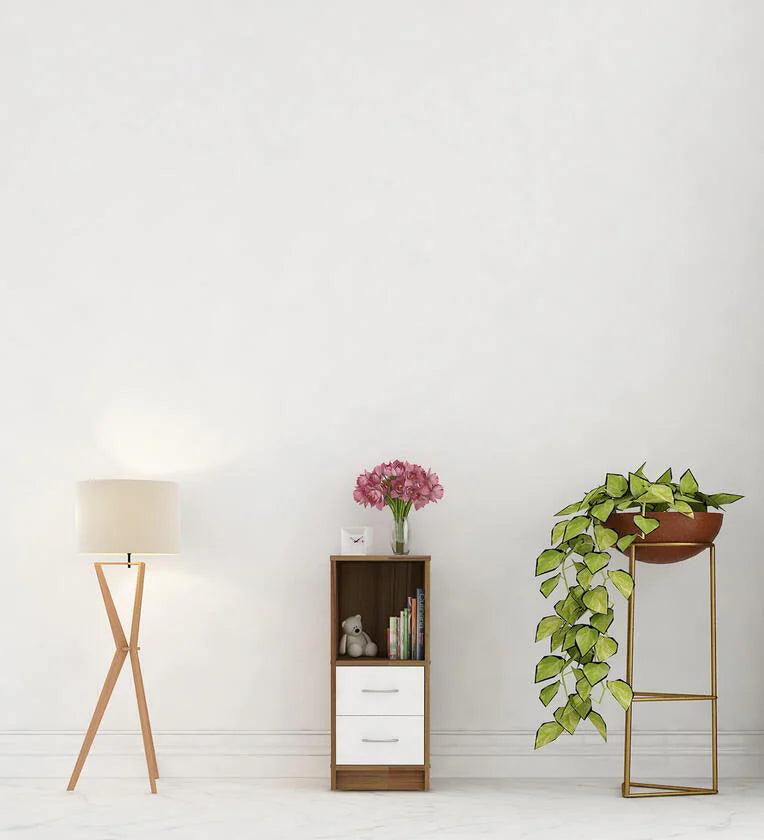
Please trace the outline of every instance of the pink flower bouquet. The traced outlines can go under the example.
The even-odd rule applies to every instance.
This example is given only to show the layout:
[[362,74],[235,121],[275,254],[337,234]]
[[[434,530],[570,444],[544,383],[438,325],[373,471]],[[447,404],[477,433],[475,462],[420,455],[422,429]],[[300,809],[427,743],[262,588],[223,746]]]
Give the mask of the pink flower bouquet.
[[386,506],[390,507],[394,518],[393,541],[392,546],[396,554],[407,554],[408,531],[407,518],[412,506],[417,510],[432,502],[437,502],[443,497],[444,491],[437,474],[418,465],[404,461],[396,460],[391,462],[379,464],[370,471],[366,470],[357,478],[353,496],[356,502],[366,507],[372,507],[381,510]]

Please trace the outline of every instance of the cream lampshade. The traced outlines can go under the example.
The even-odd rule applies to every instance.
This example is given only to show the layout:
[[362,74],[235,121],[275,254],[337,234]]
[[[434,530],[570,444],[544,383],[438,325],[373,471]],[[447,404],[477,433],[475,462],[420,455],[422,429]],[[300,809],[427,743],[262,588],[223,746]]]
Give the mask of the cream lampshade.
[[179,552],[179,507],[178,486],[175,482],[146,480],[91,480],[78,482],[76,514],[79,552],[97,554],[174,554]]

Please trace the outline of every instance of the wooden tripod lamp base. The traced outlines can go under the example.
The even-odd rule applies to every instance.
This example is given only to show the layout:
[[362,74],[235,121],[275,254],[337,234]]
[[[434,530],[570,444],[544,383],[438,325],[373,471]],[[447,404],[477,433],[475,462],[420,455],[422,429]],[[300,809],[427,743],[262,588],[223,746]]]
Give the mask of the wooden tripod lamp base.
[[[131,554],[152,555],[171,555],[179,553],[179,503],[178,484],[168,481],[117,479],[101,479],[78,482],[76,508],[78,548],[81,553],[100,555],[126,555],[126,561],[95,562],[94,564],[116,649],[68,785],[69,792],[74,790],[122,668],[129,655],[132,670],[151,793],[157,793],[156,782],[159,776],[140,663],[138,642],[145,572],[145,562],[131,563]],[[104,570],[105,566],[135,566],[137,576],[129,641],[121,624],[109,589]]]
[[[153,738],[150,723],[140,662],[138,641],[145,574],[145,562],[131,563],[128,555],[128,562],[98,562],[94,564],[116,648],[114,655],[67,788],[68,792],[74,790],[122,668],[129,655],[132,670],[151,793],[157,794],[156,781],[159,775]],[[104,571],[104,566],[120,566],[135,567],[137,571],[134,602],[129,643],[127,639],[114,604]]]

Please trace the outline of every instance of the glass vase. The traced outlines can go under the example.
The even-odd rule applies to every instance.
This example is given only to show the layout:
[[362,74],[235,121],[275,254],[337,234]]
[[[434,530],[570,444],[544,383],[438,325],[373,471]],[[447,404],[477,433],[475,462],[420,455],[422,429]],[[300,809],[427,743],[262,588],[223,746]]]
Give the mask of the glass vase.
[[409,544],[410,532],[408,518],[396,519],[394,517],[391,538],[391,545],[393,553],[397,555],[409,555]]

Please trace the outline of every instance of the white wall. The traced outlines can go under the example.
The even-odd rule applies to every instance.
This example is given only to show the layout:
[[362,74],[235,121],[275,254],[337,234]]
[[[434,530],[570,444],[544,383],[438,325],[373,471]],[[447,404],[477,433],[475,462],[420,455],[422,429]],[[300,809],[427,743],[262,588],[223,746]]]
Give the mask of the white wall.
[[[342,524],[373,524],[383,551],[390,515],[355,507],[351,493],[356,472],[385,458],[406,457],[437,469],[447,490],[444,501],[413,516],[414,549],[433,554],[433,727],[446,738],[463,730],[520,735],[545,719],[532,681],[534,623],[548,607],[535,590],[533,560],[546,541],[552,513],[613,470],[692,466],[705,487],[748,494],[730,513],[719,543],[720,725],[725,732],[764,731],[762,658],[764,569],[758,548],[762,462],[763,5],[755,2],[386,2],[6,2],[0,3],[0,358],[4,397],[0,419],[0,730],[82,731],[108,664],[112,644],[91,566],[73,550],[73,483],[87,477],[162,477],[182,482],[184,553],[150,563],[144,611],[143,658],[153,724],[159,732],[328,730],[328,562]],[[703,689],[706,568],[689,565],[643,571],[637,661],[644,688]],[[104,722],[107,729],[137,728],[130,678],[124,679]],[[641,725],[702,731],[707,718],[675,706]],[[623,723],[614,704],[606,714],[614,731]],[[126,597],[126,575],[115,573],[113,586]],[[550,750],[575,752],[572,740]]]

